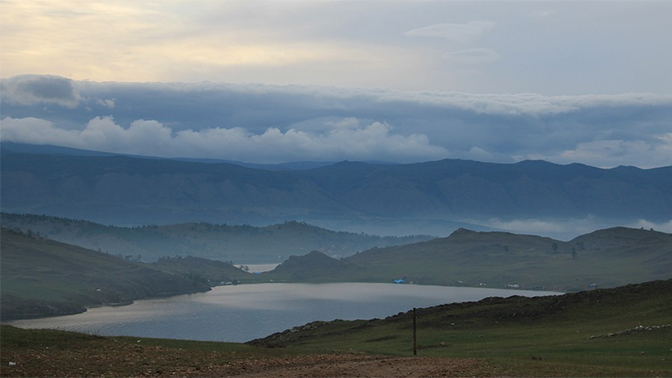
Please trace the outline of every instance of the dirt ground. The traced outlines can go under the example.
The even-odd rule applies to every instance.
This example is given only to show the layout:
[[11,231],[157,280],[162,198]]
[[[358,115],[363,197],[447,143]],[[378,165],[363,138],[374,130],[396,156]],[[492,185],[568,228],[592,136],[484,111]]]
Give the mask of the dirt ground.
[[240,361],[227,365],[202,366],[196,371],[181,371],[165,372],[165,376],[231,377],[258,378],[295,378],[299,377],[332,378],[358,377],[366,378],[429,377],[459,377],[481,375],[488,369],[476,360],[440,358],[421,357],[409,358],[349,355],[319,355],[311,356],[252,361]]
[[[64,368],[63,363],[56,365],[44,360],[37,364],[30,363],[32,369],[23,363],[12,366],[1,366],[0,376],[81,377],[224,377],[251,378],[297,378],[302,377],[329,378],[362,377],[360,378],[437,377],[496,376],[480,361],[464,359],[420,357],[395,357],[356,355],[351,354],[341,355],[326,354],[295,357],[263,359],[244,359],[226,363],[209,362],[179,364],[174,358],[166,356],[172,363],[167,366],[163,364],[148,363],[134,368],[130,366],[107,369],[105,358],[95,358],[99,361],[90,361],[77,367]],[[101,365],[92,368],[96,362]]]

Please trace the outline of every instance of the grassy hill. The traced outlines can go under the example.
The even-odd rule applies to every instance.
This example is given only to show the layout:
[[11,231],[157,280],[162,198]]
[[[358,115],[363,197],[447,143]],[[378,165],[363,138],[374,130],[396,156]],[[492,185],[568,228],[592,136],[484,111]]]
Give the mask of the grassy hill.
[[476,302],[450,304],[417,310],[417,356],[413,357],[412,340],[413,329],[412,311],[381,319],[311,323],[245,344],[240,344],[128,337],[105,337],[53,330],[25,330],[3,325],[0,331],[2,376],[104,376],[108,377],[153,376],[217,377],[228,376],[281,377],[406,377],[410,376],[549,377],[672,377],[670,342],[672,338],[672,280],[668,280],[548,297],[489,298]]
[[[670,345],[672,338],[672,279],[631,285],[612,289],[601,289],[548,297],[532,297],[487,298],[477,302],[449,304],[416,310],[418,355],[486,359],[500,367],[500,376],[669,376],[672,372]],[[323,351],[346,350],[363,353],[379,353],[403,356],[412,354],[413,310],[383,319],[347,321],[315,322],[249,342],[253,345],[277,348],[298,347]]]
[[155,261],[162,257],[191,256],[224,261],[231,261],[241,264],[266,263],[281,262],[291,255],[300,255],[316,250],[335,257],[344,257],[376,246],[381,247],[418,242],[433,238],[429,236],[383,237],[347,232],[337,232],[314,226],[301,222],[288,222],[262,227],[257,227],[246,225],[220,225],[204,223],[191,223],[161,226],[124,227],[108,226],[86,221],[39,215],[1,213],[3,227],[29,232],[59,241],[134,259],[139,258],[144,261]]
[[227,284],[253,281],[254,277],[250,274],[227,262],[205,259],[191,256],[183,257],[174,257],[162,258],[155,262],[146,264],[147,266],[160,271],[208,283],[211,287],[223,284]]
[[[648,230],[621,228],[612,228],[591,233],[566,242],[543,237],[496,232],[475,232],[462,229],[445,238],[401,246],[371,249],[343,259],[334,259],[316,251],[300,256],[291,257],[272,271],[253,275],[236,268],[230,263],[189,256],[162,258],[151,264],[135,262],[132,255],[121,257],[2,229],[2,318],[56,315],[84,311],[84,306],[124,303],[141,298],[207,290],[210,286],[231,282],[387,282],[400,279],[417,284],[499,287],[515,285],[523,289],[541,289],[566,292],[598,287],[603,288],[659,279],[668,279],[672,271],[672,235]],[[290,227],[311,227],[300,223],[289,223]]]
[[219,265],[203,262],[193,264],[188,260],[162,264],[150,265],[125,260],[114,256],[51,240],[21,234],[2,228],[1,234],[2,246],[0,261],[1,316],[2,320],[70,314],[85,311],[85,306],[124,304],[143,298],[207,291],[212,283],[208,280],[229,281],[249,275],[234,267],[223,263]]
[[327,274],[311,275],[316,269],[314,257],[303,265],[301,257],[296,259],[288,266],[280,265],[275,271],[264,273],[262,277],[276,281],[294,281],[300,279],[307,282],[343,281],[360,282],[392,282],[395,278],[419,284],[501,287],[508,285],[518,285],[524,289],[544,289],[564,292],[584,290],[594,286],[603,287],[614,287],[633,283],[669,278],[672,273],[672,235],[654,231],[619,227],[597,231],[566,242],[544,237],[498,232],[478,232],[461,229],[456,231],[448,237],[408,245],[371,249],[341,260],[342,268]]

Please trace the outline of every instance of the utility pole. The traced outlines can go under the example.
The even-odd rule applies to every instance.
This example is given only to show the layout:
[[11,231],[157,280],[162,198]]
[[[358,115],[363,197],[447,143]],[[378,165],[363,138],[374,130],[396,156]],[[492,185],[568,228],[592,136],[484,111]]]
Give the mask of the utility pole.
[[413,308],[413,355],[416,356],[417,354],[417,337],[416,339],[417,332],[417,328],[416,323],[417,325],[416,316],[416,308]]

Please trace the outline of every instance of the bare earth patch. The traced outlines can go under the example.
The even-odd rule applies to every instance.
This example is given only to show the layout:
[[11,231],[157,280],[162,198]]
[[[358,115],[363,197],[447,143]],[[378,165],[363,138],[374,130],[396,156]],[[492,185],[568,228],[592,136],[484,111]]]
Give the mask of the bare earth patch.
[[347,355],[320,355],[274,360],[267,360],[262,362],[262,366],[247,365],[237,366],[231,366],[232,371],[225,373],[231,376],[255,378],[288,377],[318,377],[322,378],[343,377],[443,377],[469,376],[483,373],[483,367],[475,360],[462,359],[421,357],[411,358]]
[[156,347],[139,348],[122,353],[116,348],[105,353],[105,349],[70,351],[46,350],[38,352],[16,354],[9,351],[3,353],[3,365],[0,370],[0,376],[47,377],[228,377],[262,378],[305,377],[329,378],[348,377],[443,377],[488,376],[496,375],[486,367],[484,362],[478,360],[426,357],[399,357],[371,356],[355,354],[337,354],[309,355],[293,357],[247,358],[224,361],[218,353],[183,351],[178,351]]

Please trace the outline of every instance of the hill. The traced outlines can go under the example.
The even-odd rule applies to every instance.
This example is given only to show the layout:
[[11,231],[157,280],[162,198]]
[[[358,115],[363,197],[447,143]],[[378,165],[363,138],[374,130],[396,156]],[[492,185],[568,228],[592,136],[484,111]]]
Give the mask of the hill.
[[526,289],[542,289],[558,291],[578,291],[594,287],[614,287],[633,283],[669,278],[672,273],[672,235],[654,231],[619,227],[597,231],[566,242],[544,237],[498,232],[478,232],[461,229],[456,231],[448,237],[408,245],[371,249],[341,260],[341,264],[349,268],[320,275],[309,275],[315,270],[314,261],[302,265],[300,256],[293,261],[291,270],[280,265],[272,272],[264,273],[261,277],[278,281],[293,281],[300,277],[305,281],[392,282],[395,278],[418,284],[481,286],[493,287],[516,286]]
[[136,299],[199,292],[210,290],[211,280],[228,281],[248,275],[231,265],[219,266],[203,262],[197,265],[208,265],[207,269],[190,264],[148,265],[130,261],[110,255],[55,241],[21,234],[1,228],[2,251],[0,258],[1,318],[5,320],[71,314],[85,311],[87,306],[127,304]]
[[346,321],[314,322],[252,341],[248,344],[276,348],[291,348],[298,347],[315,350],[345,350],[362,353],[380,353],[401,356],[412,355],[414,312],[417,325],[417,349],[420,356],[487,359],[490,365],[498,365],[496,376],[668,376],[672,371],[669,361],[669,341],[672,337],[672,279],[555,296],[531,297],[487,298],[477,302],[453,303],[402,313],[383,319]]
[[668,222],[672,213],[672,167],[645,169],[626,167],[603,169],[576,164],[558,165],[540,161],[525,161],[514,164],[498,164],[451,160],[412,164],[378,164],[346,162],[305,170],[277,170],[255,169],[227,163],[205,163],[123,156],[87,156],[14,152],[2,150],[1,166],[3,177],[0,204],[5,212],[43,214],[120,225],[168,224],[198,221],[234,224],[258,224],[281,223],[290,219],[319,224],[384,224],[392,221],[398,230],[408,230],[412,224],[439,222],[444,227],[468,220],[485,224],[490,219],[606,219],[611,223],[629,224],[643,219],[653,222]]
[[337,232],[295,221],[261,227],[245,225],[220,225],[204,223],[193,223],[159,226],[125,227],[108,226],[86,221],[40,215],[1,213],[3,227],[29,232],[59,241],[143,261],[155,261],[162,257],[191,256],[224,261],[234,261],[240,264],[267,263],[281,262],[291,255],[305,254],[315,249],[334,257],[344,257],[369,248],[405,244],[431,239],[431,236],[384,237],[346,232]]
[[[288,260],[276,267],[270,275],[276,277],[287,277],[284,279],[295,281],[341,281],[343,276],[349,276],[352,271],[357,271],[358,267],[354,264],[341,260],[333,259],[317,251],[313,251],[303,256],[290,256]],[[263,272],[262,275],[269,275]]]
[[[350,321],[314,322],[244,344],[239,344],[130,337],[107,337],[54,330],[26,330],[3,325],[1,331],[3,376],[64,376],[103,375],[111,377],[148,376],[220,377],[224,376],[267,377],[406,377],[410,376],[549,377],[659,377],[671,375],[669,341],[672,337],[672,280],[668,280],[548,297],[487,298],[478,302],[454,303],[398,314],[387,318]],[[413,356],[413,314],[417,320],[417,356]]]

